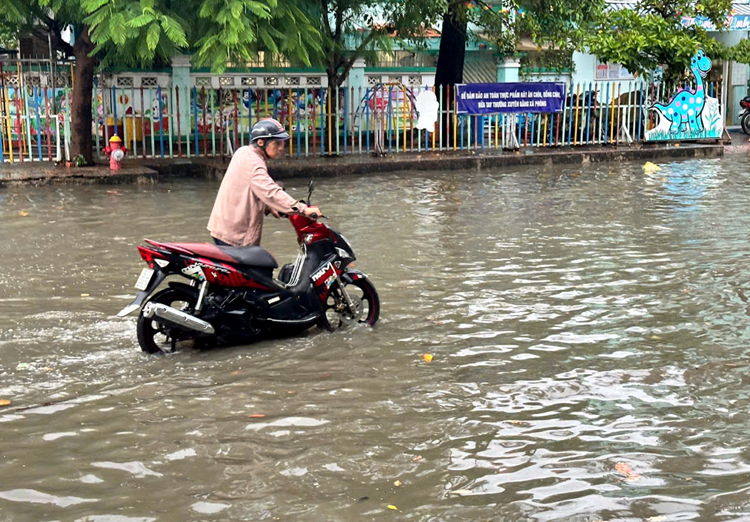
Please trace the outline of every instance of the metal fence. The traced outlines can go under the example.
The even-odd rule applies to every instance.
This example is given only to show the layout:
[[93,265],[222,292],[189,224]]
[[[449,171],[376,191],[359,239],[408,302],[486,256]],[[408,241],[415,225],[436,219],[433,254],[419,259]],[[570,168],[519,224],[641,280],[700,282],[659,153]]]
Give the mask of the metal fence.
[[[340,88],[227,89],[162,87],[95,88],[92,132],[97,157],[104,158],[104,148],[112,135],[117,134],[129,149],[128,156],[140,158],[210,158],[231,156],[236,149],[250,142],[250,129],[260,118],[273,117],[290,129],[289,157],[482,149],[506,149],[592,145],[614,145],[644,141],[645,132],[658,125],[658,116],[648,108],[657,101],[666,101],[679,85],[649,84],[642,82],[593,82],[567,86],[563,112],[551,114],[528,113],[476,116],[457,113],[454,92],[440,88],[408,87],[400,83],[382,84],[362,89]],[[0,162],[70,160],[70,88],[53,88],[36,85],[10,86],[0,86]],[[417,129],[416,99],[423,90],[433,91],[440,105],[433,132]],[[720,85],[715,82],[704,85],[707,96],[720,98]]]

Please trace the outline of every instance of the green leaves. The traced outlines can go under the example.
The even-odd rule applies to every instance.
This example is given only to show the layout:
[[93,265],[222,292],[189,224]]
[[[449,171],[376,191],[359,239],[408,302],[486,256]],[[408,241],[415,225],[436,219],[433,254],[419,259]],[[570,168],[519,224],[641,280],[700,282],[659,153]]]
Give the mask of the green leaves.
[[217,72],[223,71],[230,63],[236,67],[243,67],[262,52],[268,59],[282,54],[290,60],[310,64],[309,53],[320,49],[320,32],[314,27],[309,14],[298,8],[294,0],[202,0],[199,9],[198,33],[202,35],[195,43],[196,52],[193,57],[193,63],[198,66],[209,66]]
[[164,31],[171,42],[178,47],[187,47],[188,43],[185,31],[183,29],[179,23],[174,19],[167,16],[163,16],[161,22],[161,26]]
[[[167,59],[175,53],[188,50],[191,25],[183,15],[193,12],[198,8],[197,0],[186,0],[180,3],[160,0],[81,0],[85,15],[84,22],[89,25],[92,40],[103,63],[116,63],[122,65],[139,65],[146,66],[152,63],[155,58]],[[176,8],[168,8],[173,2]]]
[[130,27],[136,28],[140,28],[149,24],[154,20],[154,16],[152,14],[144,12],[143,14],[139,15],[132,19],[127,22]]
[[150,53],[153,53],[156,49],[158,45],[160,38],[161,33],[161,29],[158,23],[153,23],[149,25],[146,37],[147,46]]
[[704,0],[698,4],[685,0],[641,0],[636,10],[622,10],[605,13],[600,17],[597,29],[586,36],[584,42],[590,52],[603,60],[622,64],[631,72],[649,75],[660,65],[666,65],[665,78],[670,81],[678,80],[685,74],[691,58],[698,49],[703,48],[712,58],[727,58],[731,51],[723,44],[710,37],[703,28],[694,26],[686,27],[682,25],[682,17],[707,16],[720,28],[731,9],[731,0]]

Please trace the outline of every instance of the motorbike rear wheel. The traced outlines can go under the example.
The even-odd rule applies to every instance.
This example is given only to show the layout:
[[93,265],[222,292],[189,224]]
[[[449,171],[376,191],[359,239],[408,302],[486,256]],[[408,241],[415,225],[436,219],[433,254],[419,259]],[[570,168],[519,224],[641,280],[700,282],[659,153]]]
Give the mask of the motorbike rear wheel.
[[[364,324],[368,326],[373,326],[379,319],[380,304],[378,294],[374,286],[368,279],[362,278],[345,285],[346,290],[356,305],[360,308],[357,319],[358,324]],[[349,322],[346,315],[335,310],[335,299],[330,295],[325,305],[326,309],[320,321],[319,326],[324,329],[331,331]]]
[[[139,344],[142,350],[147,353],[165,353],[170,351],[173,344],[173,335],[172,331],[167,329],[166,325],[160,323],[158,317],[146,318],[141,310],[137,323],[137,336]],[[149,301],[166,305],[190,313],[194,310],[196,303],[195,299],[175,290],[171,288],[167,288],[153,295]],[[189,334],[186,333],[175,340],[185,340],[189,338]]]
[[746,112],[741,118],[740,123],[741,121],[741,126],[743,131],[746,135],[750,135],[750,112]]

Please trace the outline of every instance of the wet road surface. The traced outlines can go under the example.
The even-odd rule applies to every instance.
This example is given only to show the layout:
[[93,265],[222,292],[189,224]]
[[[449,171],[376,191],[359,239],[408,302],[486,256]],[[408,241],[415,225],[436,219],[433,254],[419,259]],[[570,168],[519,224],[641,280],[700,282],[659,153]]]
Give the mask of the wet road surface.
[[[143,237],[170,241],[208,240],[205,227],[218,184],[190,180],[151,186],[14,187],[0,191],[3,254],[0,258],[0,397],[13,403],[0,409],[0,520],[160,521],[165,520],[349,520],[722,521],[750,519],[750,392],[748,276],[750,186],[746,158],[736,157],[660,164],[662,171],[644,174],[641,163],[521,168],[502,172],[404,173],[317,181],[314,199],[355,247],[358,268],[370,275],[382,298],[381,322],[373,329],[355,327],[330,334],[313,329],[300,336],[210,351],[185,350],[165,357],[143,356],[135,339],[135,317],[122,320],[114,316],[134,295],[133,285],[143,265],[134,247]],[[289,222],[268,219],[262,242],[282,264],[295,258],[295,237]],[[305,180],[286,182],[291,194],[304,198]]]

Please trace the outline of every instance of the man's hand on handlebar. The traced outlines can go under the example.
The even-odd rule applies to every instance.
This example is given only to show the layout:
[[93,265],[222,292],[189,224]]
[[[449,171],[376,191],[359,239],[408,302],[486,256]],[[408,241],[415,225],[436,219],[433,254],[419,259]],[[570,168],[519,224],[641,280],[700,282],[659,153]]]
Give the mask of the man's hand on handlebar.
[[303,214],[306,217],[313,220],[316,220],[321,217],[324,217],[321,211],[317,205],[315,206],[309,206],[304,209]]

